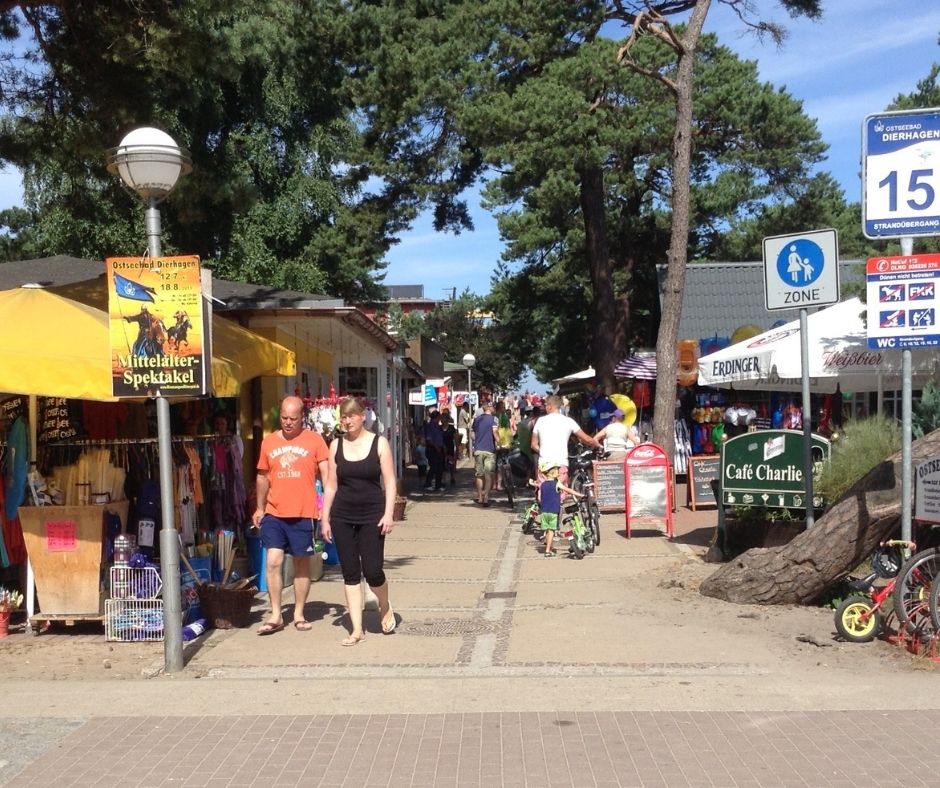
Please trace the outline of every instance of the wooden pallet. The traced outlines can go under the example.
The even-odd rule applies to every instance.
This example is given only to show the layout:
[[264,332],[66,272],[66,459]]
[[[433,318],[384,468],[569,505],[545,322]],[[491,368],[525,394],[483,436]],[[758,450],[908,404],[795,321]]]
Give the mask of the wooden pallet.
[[37,634],[47,630],[52,623],[63,623],[70,628],[78,623],[95,622],[99,622],[104,626],[105,617],[103,613],[93,614],[47,614],[39,613],[32,616],[28,622],[29,629],[35,634]]

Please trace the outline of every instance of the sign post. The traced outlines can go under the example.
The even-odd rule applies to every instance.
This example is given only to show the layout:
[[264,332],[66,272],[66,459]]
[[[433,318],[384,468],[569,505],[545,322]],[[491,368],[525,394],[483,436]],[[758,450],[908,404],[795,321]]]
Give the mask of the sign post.
[[907,348],[940,345],[940,328],[938,324],[938,308],[940,304],[937,293],[940,282],[940,253],[927,255],[869,258],[866,267],[867,302],[869,308],[868,321],[868,346],[873,349]]
[[[864,235],[870,238],[900,238],[902,255],[912,256],[914,236],[940,235],[940,200],[937,195],[940,182],[934,167],[928,165],[940,139],[940,107],[883,113],[869,116],[864,121],[862,132],[862,221]],[[911,476],[912,414],[911,345],[899,345],[902,349],[902,456],[901,531],[902,539],[911,540],[912,480]]]
[[[806,497],[806,487],[801,460],[803,453],[804,435],[796,430],[762,430],[757,432],[741,434],[726,441],[721,447],[721,504],[727,506],[757,506],[769,508],[785,508],[806,509],[807,514],[823,502],[817,498],[810,502]],[[812,434],[810,449],[815,461],[822,462],[830,457],[830,441]]]
[[831,305],[839,301],[838,240],[836,230],[827,229],[804,233],[766,237],[763,241],[763,253],[765,280],[765,305],[768,311]]
[[930,156],[940,141],[940,108],[872,114],[864,120],[862,135],[862,223],[864,235],[871,239],[939,235],[940,231],[940,173],[930,163]]
[[[836,230],[828,229],[808,233],[767,237],[763,243],[765,274],[765,305],[769,311],[800,307],[801,379],[802,416],[804,435],[804,461],[805,495],[808,500],[814,500],[812,485],[811,424],[807,307],[829,305],[839,302],[838,240]],[[806,511],[806,526],[813,527],[815,514],[813,508],[809,506]]]

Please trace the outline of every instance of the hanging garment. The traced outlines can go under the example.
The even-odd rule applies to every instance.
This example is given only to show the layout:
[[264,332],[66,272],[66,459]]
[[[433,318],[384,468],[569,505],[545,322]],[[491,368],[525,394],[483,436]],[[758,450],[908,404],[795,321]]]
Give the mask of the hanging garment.
[[23,504],[26,494],[26,485],[29,466],[29,442],[27,421],[20,415],[14,421],[10,428],[7,438],[8,443],[4,466],[4,484],[5,514],[7,519],[16,519],[18,515],[18,507]]
[[688,466],[688,461],[692,454],[692,448],[688,426],[684,419],[676,419],[674,428],[675,439],[674,465],[676,474],[686,474]]

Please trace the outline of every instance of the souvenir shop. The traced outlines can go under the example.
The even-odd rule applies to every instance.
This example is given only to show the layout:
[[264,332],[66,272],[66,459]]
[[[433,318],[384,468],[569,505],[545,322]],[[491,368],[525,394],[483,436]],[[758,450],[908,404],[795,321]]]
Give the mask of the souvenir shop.
[[[0,464],[3,470],[2,537],[0,544],[0,586],[27,588],[25,564],[29,553],[44,614],[77,618],[100,614],[99,585],[107,585],[107,573],[101,571],[114,561],[116,544],[126,544],[138,567],[159,561],[159,531],[162,518],[155,406],[153,402],[99,402],[36,397],[35,462],[30,464],[31,428],[27,396],[7,396],[0,401]],[[242,536],[249,496],[243,466],[245,448],[240,432],[236,399],[209,399],[187,401],[171,406],[174,516],[183,548],[211,577],[229,559],[233,544]],[[54,538],[63,541],[58,556]]]
[[[162,603],[154,593],[138,604],[152,605],[153,637],[148,637],[140,616],[133,617],[133,637],[111,636],[109,611],[114,595],[112,572],[119,565],[147,572],[158,590],[160,533],[162,520],[156,408],[152,400],[108,402],[36,397],[31,417],[28,396],[0,396],[0,463],[4,480],[0,509],[0,587],[12,589],[36,588],[39,610],[17,610],[18,620],[42,627],[53,621],[103,620],[109,639],[162,639]],[[378,379],[377,368],[340,367],[343,390],[328,382],[323,395],[313,395],[306,372],[290,378],[262,377],[251,383],[251,396],[171,401],[174,520],[181,540],[184,624],[198,615],[197,580],[232,581],[259,575],[263,561],[260,540],[248,532],[254,504],[254,442],[278,424],[280,398],[289,393],[303,397],[305,425],[331,441],[339,427],[338,405],[347,392],[366,400],[366,427],[382,434],[390,434],[376,396],[363,396]]]
[[[680,476],[687,472],[689,459],[696,456],[718,454],[723,441],[745,432],[763,429],[804,429],[801,396],[791,392],[737,391],[695,385],[695,375],[682,377],[681,367],[675,410],[675,439],[674,472]],[[623,378],[623,365],[618,365],[618,389],[612,393],[599,389],[593,381],[580,382],[580,390],[568,392],[569,412],[587,431],[595,432],[599,427],[598,417],[617,407],[625,413],[624,422],[629,426],[635,426],[642,441],[651,439],[656,382],[655,369],[643,371],[635,367],[631,371],[644,377]],[[859,415],[869,409],[868,398],[837,393],[814,394],[811,398],[812,429],[814,433],[827,437],[840,428],[846,415]]]

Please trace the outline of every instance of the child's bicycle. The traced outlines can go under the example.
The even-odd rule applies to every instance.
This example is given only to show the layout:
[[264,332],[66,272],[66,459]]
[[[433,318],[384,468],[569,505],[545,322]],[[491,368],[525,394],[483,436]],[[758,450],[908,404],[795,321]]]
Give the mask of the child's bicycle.
[[534,501],[527,509],[522,521],[521,531],[525,534],[537,534],[541,532],[540,523],[540,510],[538,501]]
[[569,550],[577,560],[583,559],[585,552],[593,554],[595,547],[594,534],[592,529],[583,522],[580,501],[572,495],[563,502],[559,534],[569,541]]
[[[848,582],[852,588],[865,594],[853,595],[843,600],[836,610],[834,618],[836,628],[841,637],[847,641],[859,643],[870,642],[881,632],[884,621],[881,609],[887,599],[891,600],[904,559],[903,547],[916,552],[916,544],[902,540],[890,540],[882,543],[871,557],[872,572],[867,577]],[[874,588],[874,583],[877,578],[888,578],[890,582],[879,588]],[[889,601],[889,614],[891,611],[891,602]]]

